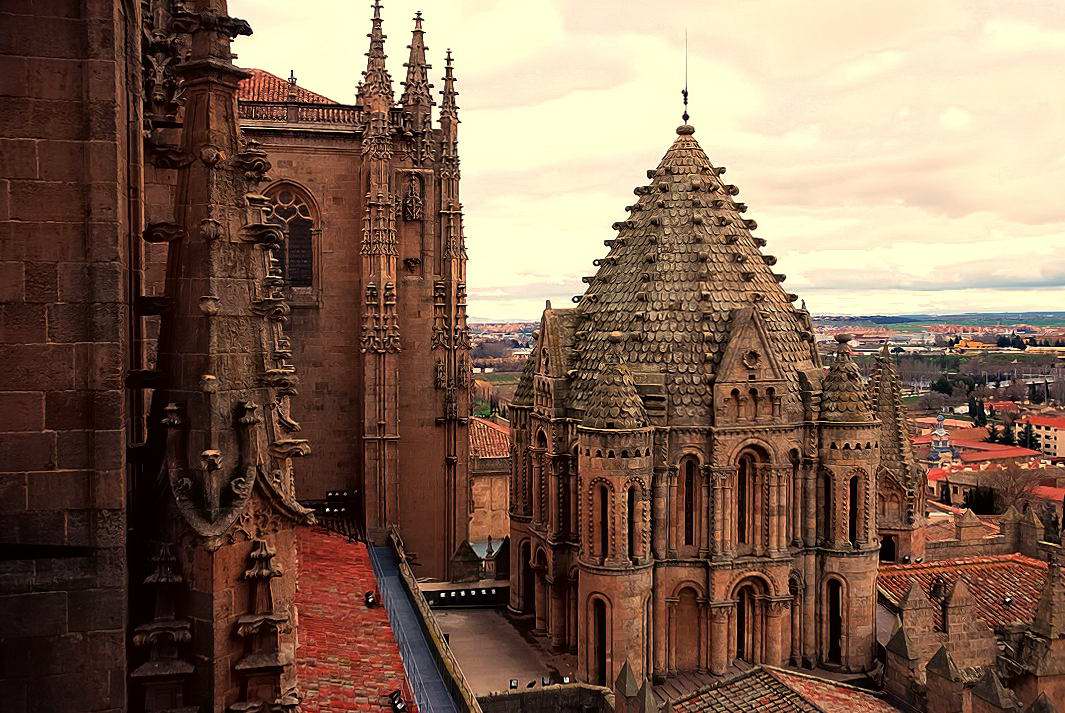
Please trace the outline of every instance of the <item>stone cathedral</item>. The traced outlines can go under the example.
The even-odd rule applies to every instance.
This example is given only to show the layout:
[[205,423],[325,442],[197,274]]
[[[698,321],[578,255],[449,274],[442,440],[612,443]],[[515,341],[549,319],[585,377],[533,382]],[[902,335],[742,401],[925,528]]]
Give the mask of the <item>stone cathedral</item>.
[[446,53],[439,107],[434,96],[421,13],[415,17],[398,101],[387,65],[381,3],[374,3],[366,62],[354,105],[343,105],[258,69],[240,85],[240,125],[245,135],[261,144],[273,166],[263,193],[270,199],[274,221],[287,227],[288,238],[278,255],[285,276],[294,356],[303,374],[293,413],[306,431],[315,434],[315,452],[301,462],[296,484],[300,499],[320,500],[330,492],[357,492],[368,536],[380,542],[389,528],[397,525],[409,550],[417,555],[420,576],[448,577],[451,558],[466,538],[470,345],[466,322],[466,255],[459,198],[458,105],[451,55]]
[[[544,310],[536,347],[526,366],[513,403],[514,449],[511,502],[511,610],[531,615],[556,649],[576,652],[580,678],[609,686],[627,662],[638,680],[694,670],[724,675],[736,661],[833,667],[852,672],[873,666],[877,565],[882,536],[908,555],[920,555],[921,492],[898,397],[898,381],[890,358],[882,354],[869,393],[844,337],[826,371],[815,348],[810,316],[777,272],[735,187],[709,160],[686,122],[656,169],[649,171],[601,260],[574,308]],[[878,480],[890,481],[890,532],[877,530]]]

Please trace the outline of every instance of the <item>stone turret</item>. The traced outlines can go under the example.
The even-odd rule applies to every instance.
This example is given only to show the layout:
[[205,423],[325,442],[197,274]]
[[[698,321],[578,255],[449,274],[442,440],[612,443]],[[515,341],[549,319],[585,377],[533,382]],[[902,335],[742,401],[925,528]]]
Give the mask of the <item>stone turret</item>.
[[[644,678],[645,623],[641,615],[651,579],[650,506],[652,429],[648,427],[647,414],[632,378],[618,351],[623,335],[614,332],[608,336],[614,348],[607,353],[602,371],[592,386],[578,431],[578,493],[581,500],[579,527],[581,535],[579,601],[590,601],[596,592],[611,592],[606,614],[612,664],[607,664],[607,672],[597,671],[595,658],[584,658],[579,663],[582,677],[610,681],[615,679],[614,670],[626,661],[637,680]],[[599,623],[592,621],[580,625],[595,628]],[[585,607],[580,607],[579,612],[590,611]]]
[[881,542],[881,559],[889,561],[916,561],[925,557],[925,482],[923,469],[919,466],[912,450],[910,430],[901,399],[903,389],[893,359],[886,345],[876,359],[876,365],[870,380],[874,413],[881,426],[879,441],[880,459],[877,476],[879,520],[877,529]]

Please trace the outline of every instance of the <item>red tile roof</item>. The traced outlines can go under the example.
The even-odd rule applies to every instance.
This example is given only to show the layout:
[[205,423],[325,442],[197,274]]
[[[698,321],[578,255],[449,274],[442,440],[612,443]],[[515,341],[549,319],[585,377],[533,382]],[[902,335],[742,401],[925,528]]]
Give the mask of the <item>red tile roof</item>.
[[873,694],[848,685],[788,670],[772,669],[772,674],[792,689],[827,713],[898,713],[896,708]]
[[367,546],[315,528],[301,528],[298,534],[299,574],[296,599],[299,621],[299,634],[296,663],[299,685],[304,698],[301,707],[303,713],[340,713],[372,711],[391,712],[387,694],[401,689],[409,701],[408,688],[398,647],[384,607],[367,608],[364,602],[364,592],[378,589]]
[[670,704],[676,713],[747,713],[751,711],[790,713],[897,713],[898,709],[888,703],[875,694],[849,685],[800,673],[767,666],[758,666],[745,672],[703,688]]
[[1032,423],[1033,425],[1046,426],[1061,429],[1065,429],[1065,417],[1057,416],[1031,415],[1020,418],[1018,423]]
[[511,448],[510,427],[490,420],[475,417],[470,420],[469,429],[470,451],[473,456],[481,458],[505,458],[510,456]]
[[[926,563],[902,565],[881,565],[877,580],[878,588],[894,603],[901,601],[913,582],[917,582],[927,596],[931,590],[933,581],[940,576],[944,578],[949,592],[959,577],[966,580],[974,602],[976,615],[991,628],[1014,622],[1030,623],[1034,617],[1035,609],[1048,574],[1048,563],[1018,554],[951,559]],[[942,612],[933,605],[932,614],[937,625],[942,625]],[[1005,597],[1013,597],[1010,606],[1005,605]]]
[[1058,487],[1041,485],[1031,488],[1030,494],[1036,497],[1045,500],[1053,501],[1057,503],[1062,503],[1065,498],[1065,487]]
[[[1022,447],[997,444],[980,444],[980,448],[967,451],[963,449],[959,454],[959,459],[964,463],[996,460],[1024,458],[1043,455],[1038,451]],[[962,448],[966,448],[973,444],[957,444]],[[987,448],[983,446],[992,446],[992,448]]]
[[998,412],[1020,412],[1020,407],[1016,402],[1005,400],[1000,400],[998,401],[991,401],[985,402],[985,407],[988,409],[993,409]]
[[[250,77],[241,81],[238,90],[238,101],[248,101],[285,102],[288,95],[290,86],[288,81],[264,70],[258,69],[246,69],[251,73]],[[315,104],[337,104],[337,102],[317,93],[312,92],[297,85],[295,89],[296,101]]]

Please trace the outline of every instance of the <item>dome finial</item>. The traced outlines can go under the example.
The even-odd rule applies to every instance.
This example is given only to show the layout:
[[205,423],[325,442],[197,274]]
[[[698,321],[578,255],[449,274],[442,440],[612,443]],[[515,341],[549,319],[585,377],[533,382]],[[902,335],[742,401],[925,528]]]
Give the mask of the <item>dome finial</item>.
[[685,28],[685,44],[684,48],[685,70],[685,76],[684,87],[682,91],[683,103],[684,109],[682,115],[683,124],[687,125],[690,117],[687,110],[688,104],[688,46],[687,31]]

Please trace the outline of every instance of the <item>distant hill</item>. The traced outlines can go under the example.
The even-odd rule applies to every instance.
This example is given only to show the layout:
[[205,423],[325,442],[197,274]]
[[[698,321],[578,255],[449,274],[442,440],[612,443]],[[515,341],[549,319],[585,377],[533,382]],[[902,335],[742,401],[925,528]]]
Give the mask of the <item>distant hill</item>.
[[834,315],[816,315],[813,319],[818,323],[826,326],[863,325],[911,325],[960,324],[976,326],[983,326],[1025,324],[1036,326],[1065,326],[1065,312],[1052,312],[995,312],[981,313],[933,314],[872,315],[856,316]]

